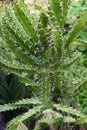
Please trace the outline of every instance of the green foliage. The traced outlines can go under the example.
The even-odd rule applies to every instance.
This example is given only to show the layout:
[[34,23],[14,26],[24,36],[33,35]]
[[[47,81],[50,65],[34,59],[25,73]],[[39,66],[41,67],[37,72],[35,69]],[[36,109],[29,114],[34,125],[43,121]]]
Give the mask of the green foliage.
[[25,88],[24,84],[20,83],[20,82],[15,75],[11,74],[7,75],[6,74],[4,71],[0,70],[0,104],[4,104],[13,102],[23,98],[25,94]]
[[86,114],[87,114],[87,96],[86,91],[87,93],[87,89],[86,85],[87,87],[87,82],[83,82],[85,83],[79,87],[79,91],[77,92],[78,96],[76,96],[76,99],[80,106],[83,113]]
[[25,120],[30,117],[31,117],[37,113],[41,111],[40,110],[41,106],[35,106],[37,107],[32,108],[34,109],[28,110],[28,112],[27,112],[22,115],[20,115],[15,118],[9,122],[7,124],[7,129],[9,129],[13,127],[15,126],[13,125],[19,124],[17,123]]
[[87,3],[87,2],[83,0],[84,1],[77,0],[79,1],[72,2],[71,1],[70,6],[67,16],[67,23],[72,24],[73,24],[72,16],[77,16],[77,19],[79,15],[80,16],[82,12],[86,9]]
[[[70,24],[68,25],[72,27],[75,23],[82,13],[86,8],[87,6],[87,2],[83,0],[84,1],[77,0],[79,1],[71,2],[69,12],[68,10],[67,20],[66,24]],[[81,40],[85,40],[83,41],[87,40],[87,32],[86,34],[87,30],[87,23],[84,24],[84,25],[77,35],[77,38]],[[81,47],[83,46],[77,48],[80,49],[82,51],[87,50],[87,47],[83,47],[85,46]]]
[[[79,84],[81,84],[76,87],[77,92],[76,96],[76,100],[78,103],[80,107],[84,114],[85,114],[87,113],[87,109],[86,111],[87,107],[86,107],[87,105],[86,100],[87,98],[86,93],[87,89],[86,87],[87,81],[85,76],[80,82],[80,76],[79,79]],[[87,2],[83,0],[82,2],[79,0],[77,2],[73,2],[72,1],[71,6],[69,10],[67,23],[71,25],[71,26],[73,25],[75,21],[73,21],[73,16],[77,19],[78,19],[82,12],[86,9],[87,5]],[[78,64],[80,64],[79,71],[79,75],[82,75],[82,71],[84,71],[82,70],[86,71],[87,59],[87,55],[86,57],[87,51],[87,46],[83,46],[86,45],[84,44],[81,46],[76,46],[74,47],[83,53],[83,54],[80,59]],[[80,43],[80,45],[86,41],[87,39],[87,32],[86,34],[87,30],[87,23],[85,23],[85,24],[82,28],[77,35],[78,40],[72,43],[76,44],[75,43],[79,45]],[[84,75],[86,75],[86,73],[83,74]],[[79,42],[77,41],[82,40]],[[82,67],[83,66],[85,67]]]
[[68,43],[69,44],[70,44],[76,36],[76,35],[86,22],[87,21],[86,17],[87,15],[86,11],[87,13],[87,10],[85,10],[83,14],[82,14],[80,18],[74,27],[70,32],[68,35],[67,39],[68,37],[68,39],[66,43],[66,47]]
[[67,107],[65,104],[65,106],[61,104],[54,104],[54,108],[55,106],[57,110],[60,110],[67,113],[74,115],[75,114],[77,116],[83,116],[83,114],[81,114],[78,110],[78,113],[76,109],[72,109],[72,107]]
[[35,99],[31,98],[32,99],[24,99],[17,101],[19,102],[12,103],[1,105],[0,106],[1,110],[0,108],[0,112],[2,112],[8,110],[12,110],[18,108],[20,108],[26,105],[32,104],[36,105],[37,104],[41,104],[40,101],[39,101]]
[[[74,96],[74,91],[85,82],[84,76],[80,76],[80,81],[79,80],[78,70],[79,66],[77,61],[81,58],[82,54],[78,51],[73,51],[71,43],[82,45],[87,45],[85,41],[83,42],[79,40],[79,41],[75,39],[78,33],[83,26],[87,20],[87,9],[85,9],[83,13],[75,25],[68,34],[65,34],[65,29],[64,29],[66,21],[67,11],[69,7],[69,0],[62,0],[56,1],[58,0],[48,0],[49,5],[47,9],[45,9],[37,5],[37,7],[39,10],[40,14],[37,18],[30,14],[30,13],[26,7],[23,0],[19,0],[13,3],[13,6],[4,5],[1,9],[0,18],[0,48],[1,52],[0,58],[1,58],[0,62],[0,66],[5,69],[11,70],[20,80],[23,83],[27,84],[32,90],[36,99],[31,103],[32,99],[27,99],[20,101],[17,103],[7,104],[0,106],[2,111],[10,110],[25,106],[29,104],[33,104],[32,108],[22,115],[18,116],[12,120],[7,124],[7,129],[10,130],[16,125],[20,122],[27,119],[32,117],[34,115],[38,115],[38,122],[35,128],[36,130],[41,124],[46,123],[49,125],[57,122],[60,120],[63,122],[76,122],[77,116],[84,118],[82,114],[76,110],[70,107],[68,107],[70,103]],[[54,97],[53,92],[55,95],[55,91],[57,95],[57,103],[61,101],[61,104],[54,104]],[[50,113],[51,118],[49,119],[48,115],[51,109],[51,115]],[[76,78],[73,83],[73,74]],[[47,112],[47,116],[44,115],[44,111]],[[68,103],[68,106],[63,105]],[[80,82],[83,80],[84,82]],[[15,89],[13,85],[13,89]],[[6,53],[3,52],[6,51]],[[75,117],[72,116],[75,115]],[[78,79],[77,77],[78,74]],[[87,72],[86,73],[87,76]]]

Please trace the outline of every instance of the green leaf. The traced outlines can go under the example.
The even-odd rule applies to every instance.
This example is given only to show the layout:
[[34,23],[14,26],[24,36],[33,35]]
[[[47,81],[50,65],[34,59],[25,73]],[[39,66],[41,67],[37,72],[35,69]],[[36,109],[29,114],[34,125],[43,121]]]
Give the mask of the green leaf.
[[57,58],[58,62],[60,62],[62,57],[62,47],[63,41],[61,35],[61,33],[54,27],[53,26],[52,31],[54,43],[54,45],[57,50]]
[[8,100],[9,91],[8,86],[3,85],[5,84],[0,83],[0,98],[6,100]]
[[48,23],[48,18],[45,13],[41,13],[40,16],[38,23],[38,29],[37,27],[38,35],[41,35],[39,37],[40,43],[39,47],[42,53],[44,53],[46,51],[48,43],[47,38],[47,31],[49,31],[49,29],[47,29]]
[[10,130],[17,130],[18,124],[16,124],[13,128],[7,129]]
[[83,26],[87,20],[87,9],[85,9],[85,10],[78,21],[77,22],[76,24],[68,34],[67,38],[66,36],[66,41],[65,45],[66,47],[71,43],[72,43],[74,39],[79,31]]
[[20,75],[17,75],[16,73],[16,75],[22,83],[25,83],[26,85],[37,86],[33,81],[28,78],[24,77]]
[[22,107],[21,105],[15,104],[9,104],[11,103],[8,104],[0,105],[0,112],[1,112],[7,111],[15,109]]
[[64,116],[63,119],[65,123],[71,123],[76,121],[76,119],[72,117],[68,116]]
[[72,43],[72,44],[77,45],[83,46],[87,46],[87,41],[84,41],[75,39]]
[[62,25],[63,29],[66,21],[68,9],[70,7],[68,7],[70,3],[70,0],[65,0],[67,1],[63,0],[63,11],[62,9],[63,14]]
[[66,59],[65,63],[61,66],[61,69],[65,69],[68,68],[73,64],[79,59],[80,59],[80,58],[82,54],[81,52],[76,52],[72,54],[72,58],[70,58]]
[[80,124],[87,123],[87,115],[86,115],[82,117],[77,119],[76,122],[78,124]]
[[79,80],[77,83],[76,88],[75,86],[74,91],[78,90],[76,91],[78,91],[79,87],[84,84],[87,80],[87,76],[86,76],[84,77],[83,77],[80,79]]
[[69,107],[66,105],[58,104],[54,104],[54,108],[55,106],[57,110],[61,110],[63,112],[70,113],[70,114],[82,117],[84,115],[79,111],[78,110],[71,108],[73,107]]
[[12,110],[23,107],[26,105],[32,104],[37,105],[37,104],[41,104],[41,103],[38,99],[32,98],[26,98],[28,99],[24,99],[17,101],[19,102],[12,103],[1,105],[0,106],[0,112]]
[[0,25],[1,29],[0,27],[0,32],[1,34],[0,35],[2,35],[2,37],[8,45],[12,52],[19,58],[23,61],[28,64],[33,64],[34,62],[35,61],[31,59],[33,58],[31,58],[22,51],[21,49],[17,48],[16,44],[14,43],[17,43],[13,38],[12,34],[4,22],[4,21],[1,22],[5,25],[1,26],[3,25]]
[[28,112],[26,112],[22,115],[20,115],[16,117],[7,123],[7,129],[10,128],[14,127],[15,124],[16,126],[16,124],[25,120],[28,118],[33,116],[33,115],[38,113],[39,111],[40,113],[40,109],[43,107],[41,106],[37,106],[33,107],[33,108],[28,110]]
[[[32,74],[36,73],[37,70],[30,67],[29,66],[30,69],[26,69],[29,68],[25,66],[24,65],[18,64],[15,62],[15,64],[12,64],[4,62],[4,59],[3,62],[1,58],[0,65],[1,67],[9,70],[13,72],[14,73],[19,73],[23,72]],[[16,66],[17,66],[17,67],[16,68]]]
[[31,41],[29,36],[25,31],[23,27],[19,21],[18,20],[14,12],[13,7],[12,7],[5,5],[3,10],[1,11],[5,12],[4,16],[5,14],[4,18],[6,23],[10,29],[11,30],[16,34],[14,35],[17,35],[22,42],[21,43],[23,47],[25,44],[25,50],[28,50],[29,48],[33,43]]
[[53,15],[54,15],[56,19],[55,19],[61,28],[62,26],[62,9],[60,4],[61,4],[60,0],[49,0],[49,2],[51,6],[52,12],[53,10]]
[[[37,36],[35,31],[31,23],[28,18],[28,16],[27,18],[25,14],[22,10],[22,2],[20,7],[20,2],[18,3],[15,2],[13,6],[14,8],[15,13],[19,21],[22,25],[24,29],[29,36],[31,36],[31,37],[34,43],[35,42],[36,44],[37,40]],[[20,1],[21,1],[22,0],[20,0]]]

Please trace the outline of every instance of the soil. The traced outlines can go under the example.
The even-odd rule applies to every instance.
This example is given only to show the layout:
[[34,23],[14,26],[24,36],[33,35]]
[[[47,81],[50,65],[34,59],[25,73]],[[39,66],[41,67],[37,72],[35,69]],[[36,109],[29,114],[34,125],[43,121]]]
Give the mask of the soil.
[[0,6],[4,3],[8,3],[9,4],[13,2],[13,0],[0,0]]

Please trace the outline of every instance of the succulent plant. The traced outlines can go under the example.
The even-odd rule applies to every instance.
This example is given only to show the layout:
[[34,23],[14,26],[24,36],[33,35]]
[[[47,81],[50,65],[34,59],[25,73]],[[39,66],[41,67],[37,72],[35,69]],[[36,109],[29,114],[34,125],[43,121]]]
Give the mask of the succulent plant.
[[[83,13],[80,18],[72,29],[66,35],[64,26],[66,22],[67,17],[67,13],[70,2],[70,0],[48,0],[48,7],[49,8],[45,9],[41,6],[37,4],[36,7],[39,11],[39,16],[35,18],[35,15],[31,14],[24,3],[24,0],[19,0],[14,2],[13,6],[4,5],[1,9],[0,18],[0,35],[1,39],[0,44],[1,47],[0,66],[11,71],[16,74],[20,81],[26,84],[31,88],[34,93],[34,97],[20,100],[20,101],[14,103],[6,104],[0,106],[0,112],[8,110],[11,110],[23,107],[27,105],[29,107],[30,103],[33,106],[29,110],[22,115],[18,116],[9,122],[7,124],[7,129],[10,130],[14,128],[18,123],[31,117],[36,115],[37,122],[36,122],[34,130],[39,130],[42,124],[47,123],[52,130],[57,129],[56,123],[61,123],[59,122],[67,123],[65,122],[72,123],[70,122],[78,123],[82,123],[87,121],[87,117],[85,116],[79,111],[69,106],[70,101],[74,96],[74,94],[81,84],[83,84],[87,79],[87,75],[85,78],[84,76],[80,77],[79,81],[74,80],[72,75],[73,73],[77,74],[78,66],[74,66],[77,60],[81,57],[81,53],[77,51],[72,51],[71,47],[73,43],[74,44],[79,45],[83,45],[87,46],[87,42],[75,39],[77,34],[87,20],[87,8]],[[53,101],[52,94],[56,89],[57,96],[59,96],[61,100],[56,102]],[[12,85],[11,90],[14,89]],[[60,91],[60,96],[58,95]],[[65,100],[68,99],[69,101]],[[4,51],[2,51],[5,50],[5,54]],[[72,94],[73,91],[73,96]]]
[[13,102],[18,101],[18,100],[23,98],[25,94],[25,88],[24,84],[21,83],[15,75],[11,73],[7,73],[0,69],[0,104],[4,104]]

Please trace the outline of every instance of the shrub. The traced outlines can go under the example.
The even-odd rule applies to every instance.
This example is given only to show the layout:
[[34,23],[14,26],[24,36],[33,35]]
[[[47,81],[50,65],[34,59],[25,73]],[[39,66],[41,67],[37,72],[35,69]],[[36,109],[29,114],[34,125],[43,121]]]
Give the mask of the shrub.
[[[0,18],[0,37],[1,37],[0,41],[1,47],[0,66],[11,71],[16,74],[20,81],[24,83],[30,87],[34,93],[34,97],[28,99],[24,99],[14,103],[2,105],[0,107],[0,112],[14,109],[22,107],[31,104],[33,105],[31,109],[22,115],[18,116],[12,120],[7,124],[7,129],[11,130],[11,129],[15,128],[18,123],[31,117],[35,115],[37,120],[38,120],[35,125],[35,130],[38,130],[42,124],[47,123],[52,130],[57,129],[56,123],[61,122],[65,122],[72,123],[70,122],[81,123],[86,122],[87,118],[85,117],[78,111],[69,106],[71,100],[73,99],[75,91],[78,90],[79,86],[83,84],[87,79],[87,77],[81,76],[79,81],[73,80],[73,74],[77,68],[76,61],[80,58],[82,54],[77,51],[72,51],[71,47],[72,43],[78,45],[87,45],[86,41],[82,41],[75,39],[77,34],[87,20],[87,8],[83,13],[80,18],[75,25],[67,35],[64,28],[66,21],[67,12],[69,5],[69,0],[58,0],[60,1],[54,0],[49,0],[48,9],[45,9],[37,4],[36,7],[40,13],[39,17],[31,16],[29,11],[26,7],[23,0],[19,0],[16,2],[14,2],[13,6],[4,5],[1,9]],[[56,92],[58,98],[55,104],[53,99],[54,97],[53,93]],[[82,117],[81,118],[77,120],[78,117]],[[68,101],[69,97],[71,99]],[[75,117],[72,116],[75,115]]]

